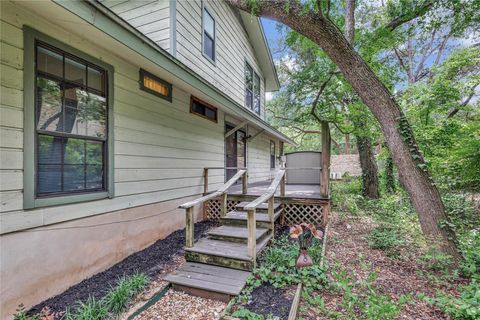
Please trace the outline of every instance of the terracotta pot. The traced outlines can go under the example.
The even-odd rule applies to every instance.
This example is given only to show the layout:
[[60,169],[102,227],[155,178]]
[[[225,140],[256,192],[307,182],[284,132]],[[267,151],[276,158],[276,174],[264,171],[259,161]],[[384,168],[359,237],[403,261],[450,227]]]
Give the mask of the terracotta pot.
[[299,268],[307,267],[313,265],[313,262],[311,258],[308,254],[306,249],[301,249],[298,257],[296,263],[296,267]]

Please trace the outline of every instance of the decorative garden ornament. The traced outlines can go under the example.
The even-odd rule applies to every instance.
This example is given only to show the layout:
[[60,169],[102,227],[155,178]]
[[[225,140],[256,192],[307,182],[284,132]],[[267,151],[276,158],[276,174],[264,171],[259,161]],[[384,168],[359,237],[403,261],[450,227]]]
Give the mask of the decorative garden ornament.
[[311,258],[308,254],[308,247],[311,245],[313,238],[322,239],[324,233],[320,230],[316,230],[318,229],[312,224],[303,223],[299,225],[295,225],[290,228],[290,237],[294,239],[298,239],[300,249],[299,251],[299,255],[296,262],[296,267],[299,268],[305,267],[313,265],[313,262]]

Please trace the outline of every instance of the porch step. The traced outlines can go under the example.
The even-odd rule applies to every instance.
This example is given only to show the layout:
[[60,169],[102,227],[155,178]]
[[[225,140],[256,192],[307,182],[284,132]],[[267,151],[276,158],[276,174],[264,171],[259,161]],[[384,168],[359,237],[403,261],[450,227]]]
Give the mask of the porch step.
[[[252,258],[248,256],[248,249],[246,243],[239,243],[206,238],[202,238],[195,243],[193,247],[189,248],[185,248],[185,257],[188,262],[196,262],[242,270],[251,271],[254,266],[254,262]],[[259,241],[256,246],[257,255],[264,249],[273,235],[269,234]]]
[[[227,213],[225,217],[221,218],[221,222],[225,225],[234,226],[247,226],[247,211],[232,211]],[[271,224],[267,213],[256,213],[256,226],[259,228],[270,228]],[[274,220],[276,221],[280,216],[284,209],[282,208],[274,212]]]
[[188,293],[207,298],[212,298],[228,302],[232,296],[239,295],[246,283],[247,278],[250,274],[249,272],[222,267],[198,263],[188,262],[187,263],[169,275],[164,279],[170,282],[175,290],[184,291]]
[[[266,213],[268,209],[268,203],[261,203],[257,208],[257,212]],[[238,204],[237,204],[235,208],[239,211],[244,211],[244,207],[251,202],[242,202]],[[281,203],[274,203],[273,209],[274,207],[274,212],[281,208]]]
[[[232,242],[247,243],[248,237],[248,229],[244,226],[231,226],[223,225],[212,230],[208,232],[208,238],[218,240],[223,240]],[[267,235],[270,229],[262,228],[256,228],[256,239],[257,243]]]

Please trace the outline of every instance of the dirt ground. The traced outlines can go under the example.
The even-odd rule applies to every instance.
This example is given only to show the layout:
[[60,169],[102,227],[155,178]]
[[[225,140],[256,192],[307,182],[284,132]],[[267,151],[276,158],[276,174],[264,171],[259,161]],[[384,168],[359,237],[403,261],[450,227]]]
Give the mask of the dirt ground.
[[[430,320],[448,319],[439,309],[416,297],[420,294],[426,294],[432,298],[438,289],[455,295],[455,287],[466,282],[461,279],[447,283],[434,283],[420,271],[428,271],[417,262],[418,252],[410,248],[405,248],[401,258],[392,258],[387,256],[384,251],[369,248],[366,238],[368,234],[375,226],[374,222],[368,217],[342,217],[337,213],[333,213],[327,237],[326,258],[330,269],[340,265],[347,269],[357,283],[365,280],[372,271],[377,271],[377,276],[373,283],[380,293],[387,295],[396,300],[402,295],[412,294],[413,300],[404,305],[397,319],[415,319]],[[316,293],[323,298],[327,310],[342,312],[341,302],[342,295],[331,290],[324,289]],[[329,319],[316,307],[305,308],[306,303],[302,299],[301,316],[305,319]]]

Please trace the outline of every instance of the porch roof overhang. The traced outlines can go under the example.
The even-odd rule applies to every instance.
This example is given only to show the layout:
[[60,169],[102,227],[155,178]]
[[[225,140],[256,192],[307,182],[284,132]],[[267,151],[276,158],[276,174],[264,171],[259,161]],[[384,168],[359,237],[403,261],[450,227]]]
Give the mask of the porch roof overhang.
[[[200,96],[204,99],[228,113],[243,121],[248,121],[249,125],[265,131],[269,135],[290,144],[296,144],[293,140],[271,126],[252,111],[239,104],[211,84],[165,50],[152,41],[100,3],[95,0],[76,1],[62,0],[53,0],[54,7],[50,7],[43,1],[41,7],[34,2],[21,3],[22,6],[27,6],[41,14],[50,15],[58,10],[58,6],[70,12],[78,18],[73,21],[66,19],[56,20],[57,24],[65,24],[66,30],[70,30],[81,34],[91,30],[92,40],[105,45],[104,39],[100,39],[101,34],[105,35],[114,40],[115,46],[121,44],[123,48],[128,48],[121,56],[131,57],[133,53],[138,55],[147,60],[159,72],[159,76],[164,76],[170,80],[174,86],[178,86]],[[79,23],[83,24],[86,29],[79,31]],[[112,46],[109,50],[115,50]],[[96,34],[100,37],[95,38]]]

